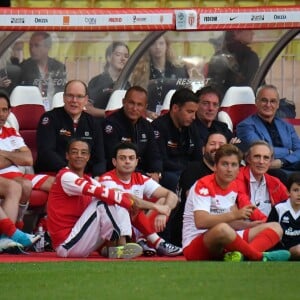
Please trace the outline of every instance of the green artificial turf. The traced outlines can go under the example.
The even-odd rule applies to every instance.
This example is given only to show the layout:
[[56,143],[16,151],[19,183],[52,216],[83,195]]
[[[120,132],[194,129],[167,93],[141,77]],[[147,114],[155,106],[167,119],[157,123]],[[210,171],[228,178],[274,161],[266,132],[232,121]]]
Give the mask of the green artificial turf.
[[300,262],[245,262],[237,263],[215,262],[187,262],[183,261],[163,262],[120,261],[118,262],[61,262],[0,264],[0,299],[37,299],[41,300],[50,299],[123,299],[150,299],[154,300],[165,299],[183,299],[187,300],[194,299],[231,299],[271,300],[278,299],[300,299],[298,282],[300,273]]

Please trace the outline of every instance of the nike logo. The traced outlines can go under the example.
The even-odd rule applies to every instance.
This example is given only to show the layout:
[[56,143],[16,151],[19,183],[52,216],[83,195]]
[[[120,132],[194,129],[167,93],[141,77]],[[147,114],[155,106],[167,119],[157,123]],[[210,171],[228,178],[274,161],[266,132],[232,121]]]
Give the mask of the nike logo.
[[239,16],[234,16],[236,17],[230,17],[229,19],[230,21],[234,20]]

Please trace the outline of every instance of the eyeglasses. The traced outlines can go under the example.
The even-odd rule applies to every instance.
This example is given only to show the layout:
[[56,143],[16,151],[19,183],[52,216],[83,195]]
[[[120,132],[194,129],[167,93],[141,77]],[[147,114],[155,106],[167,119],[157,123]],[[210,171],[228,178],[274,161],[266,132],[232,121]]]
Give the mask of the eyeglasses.
[[259,99],[259,101],[260,102],[264,105],[265,105],[269,104],[273,106],[277,105],[278,101],[277,99],[272,99],[270,100],[266,98],[263,98]]
[[86,96],[87,95],[78,95],[68,94],[64,94],[64,96],[67,100],[71,100],[75,99],[80,100],[84,99]]

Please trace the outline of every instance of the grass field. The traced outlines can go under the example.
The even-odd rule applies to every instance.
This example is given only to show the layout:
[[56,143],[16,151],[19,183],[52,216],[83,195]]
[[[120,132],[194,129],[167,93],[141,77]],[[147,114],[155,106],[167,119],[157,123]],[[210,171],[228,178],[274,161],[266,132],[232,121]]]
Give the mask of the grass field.
[[300,262],[271,262],[267,263],[257,262],[228,263],[222,262],[189,262],[181,261],[165,262],[121,261],[119,262],[62,262],[40,263],[4,263],[0,265],[0,299],[23,299],[38,299],[42,300],[51,299],[84,299],[142,299],[158,300],[163,299],[183,299],[187,300],[194,299],[202,300],[217,299],[249,299],[253,300],[300,299],[298,282],[300,273]]

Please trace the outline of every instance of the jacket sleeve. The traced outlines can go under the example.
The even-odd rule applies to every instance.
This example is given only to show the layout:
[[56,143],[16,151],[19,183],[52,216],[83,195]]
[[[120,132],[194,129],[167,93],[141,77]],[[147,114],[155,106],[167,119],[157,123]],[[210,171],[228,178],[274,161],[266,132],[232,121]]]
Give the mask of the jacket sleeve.
[[147,130],[148,134],[148,142],[147,147],[145,152],[145,156],[143,160],[143,164],[146,165],[146,171],[151,173],[154,172],[162,172],[163,169],[161,156],[158,145],[155,139],[153,129],[150,123]]
[[236,128],[236,133],[237,137],[241,140],[243,147],[242,151],[247,151],[252,142],[259,140],[266,140],[266,138],[262,135],[261,135],[257,129],[257,126],[249,116],[248,118],[239,123]]
[[274,149],[274,153],[276,158],[283,158],[289,162],[291,164],[300,161],[300,140],[297,134],[297,133],[292,125],[287,123],[280,120],[279,122],[283,122],[282,126],[280,124],[279,133],[282,129],[282,133],[280,134],[284,147],[275,147]]
[[[248,195],[241,193],[239,193],[237,201],[238,208],[242,208],[247,205],[250,205],[251,203],[250,199],[249,199]],[[266,215],[261,212],[258,208],[255,208],[252,213],[250,217],[250,220],[253,221],[261,220],[262,221],[266,221],[267,217]]]
[[168,137],[167,128],[164,128],[163,124],[160,123],[155,120],[151,123],[153,127],[156,141],[158,145],[159,151],[160,152],[163,164],[163,170],[166,171],[176,171],[183,168],[183,166],[173,159],[170,158],[167,151],[167,143]]

